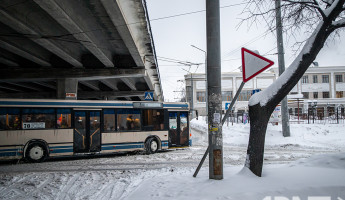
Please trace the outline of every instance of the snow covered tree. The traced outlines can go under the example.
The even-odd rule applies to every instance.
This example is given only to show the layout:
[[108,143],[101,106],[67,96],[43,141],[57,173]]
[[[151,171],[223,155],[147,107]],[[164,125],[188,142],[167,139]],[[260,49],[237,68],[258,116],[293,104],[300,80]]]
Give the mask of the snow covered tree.
[[[336,38],[338,31],[345,27],[345,0],[282,0],[281,8],[282,12],[282,18],[284,31],[289,34],[293,35],[302,31],[307,31],[310,35],[308,39],[302,43],[298,43],[302,47],[293,62],[279,78],[265,90],[252,96],[249,101],[249,115],[251,120],[250,129],[250,135],[247,153],[246,166],[256,175],[260,177],[262,173],[265,139],[267,126],[270,117],[275,108],[279,103],[293,88],[298,82],[308,68],[312,63],[329,38]],[[274,29],[275,11],[275,1],[269,0],[253,0],[248,3],[245,11],[249,13],[247,20],[253,23],[257,22],[261,17],[267,23],[270,30]]]

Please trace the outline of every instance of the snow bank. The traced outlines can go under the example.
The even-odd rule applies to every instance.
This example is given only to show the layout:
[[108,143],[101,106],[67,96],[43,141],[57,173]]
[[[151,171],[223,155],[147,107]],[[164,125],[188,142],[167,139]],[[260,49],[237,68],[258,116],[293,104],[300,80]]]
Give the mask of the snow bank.
[[[292,199],[292,196],[302,199],[307,199],[312,196],[316,196],[331,197],[328,199],[335,199],[338,197],[345,197],[345,158],[344,154],[316,156],[311,158],[296,162],[290,165],[264,166],[263,177],[259,178],[252,174],[248,169],[240,167],[226,167],[224,170],[224,179],[220,181],[212,180],[208,179],[208,169],[202,169],[197,178],[192,178],[191,174],[183,172],[179,174],[166,175],[150,179],[143,182],[144,183],[126,198],[129,199],[174,199],[185,200],[198,199],[196,200],[221,199],[246,200],[272,198],[279,196],[288,199]],[[332,163],[331,167],[328,163]]]
[[[345,127],[345,124],[290,124],[291,137],[282,137],[282,129],[281,125],[275,126],[269,123],[267,128],[265,145],[266,147],[279,146],[289,146],[315,148],[332,149],[341,150],[345,151],[345,135],[344,131]],[[223,140],[224,146],[246,146],[248,145],[250,129],[250,124],[233,124],[233,127],[230,122],[228,126],[225,124],[223,127]],[[207,135],[207,125],[205,121],[197,120],[193,119],[190,124],[192,128],[197,130],[202,131]]]

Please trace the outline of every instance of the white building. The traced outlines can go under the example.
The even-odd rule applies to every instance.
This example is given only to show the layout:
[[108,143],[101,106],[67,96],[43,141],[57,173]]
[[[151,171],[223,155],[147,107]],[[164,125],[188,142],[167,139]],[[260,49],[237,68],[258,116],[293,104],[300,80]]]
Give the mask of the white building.
[[[289,99],[289,111],[291,115],[298,115],[298,109],[302,117],[312,106],[317,112],[317,116],[322,118],[325,114],[327,112],[335,113],[337,107],[339,112],[344,116],[345,96],[345,66],[317,67],[312,65],[306,72],[303,77],[293,89],[288,97]],[[186,98],[193,110],[198,112],[198,115],[206,115],[206,87],[205,74],[199,73],[194,73],[192,74],[185,75],[186,89]],[[248,101],[251,96],[254,89],[259,89],[264,90],[279,77],[278,68],[273,68],[260,74],[245,84],[234,107],[235,112],[248,112]],[[225,109],[225,104],[231,102],[237,91],[242,81],[242,73],[240,72],[222,73],[222,102],[223,112]]]

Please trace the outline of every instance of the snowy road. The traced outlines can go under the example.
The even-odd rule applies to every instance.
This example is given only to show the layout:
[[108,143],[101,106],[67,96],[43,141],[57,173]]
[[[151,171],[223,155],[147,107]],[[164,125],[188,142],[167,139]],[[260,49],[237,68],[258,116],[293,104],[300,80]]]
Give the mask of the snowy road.
[[[91,159],[77,159],[73,160],[69,159],[65,160],[58,160],[52,159],[43,163],[22,163],[14,165],[8,164],[4,164],[0,165],[0,175],[12,173],[20,173],[47,172],[51,173],[58,172],[77,172],[100,171],[105,171],[109,170],[116,171],[151,170],[163,169],[165,168],[196,167],[201,159],[205,149],[203,146],[194,146],[190,148],[171,150],[162,152],[152,155],[135,154],[125,155],[118,155],[103,157],[95,157]],[[265,164],[280,164],[297,160],[297,159],[309,157],[315,154],[323,154],[333,152],[335,151],[330,150],[304,149],[286,149],[285,147],[271,148],[265,150]],[[244,147],[224,147],[224,163],[228,165],[239,165],[244,164],[246,148]],[[203,165],[208,166],[207,160]]]
[[[151,155],[136,154],[95,157],[88,159],[84,158],[72,159],[53,159],[43,163],[22,163],[16,164],[4,163],[0,164],[0,199],[124,199],[146,180],[155,177],[162,177],[173,174],[186,174],[192,176],[207,147],[206,138],[199,130],[193,129],[192,132],[194,140],[194,146],[189,148],[170,150]],[[282,164],[291,162],[301,158],[306,158],[316,154],[323,154],[340,151],[336,149],[305,147],[297,145],[286,144],[268,146],[265,151],[265,164]],[[246,145],[240,145],[236,146],[226,143],[224,145],[224,166],[243,165],[246,155]],[[204,168],[208,166],[208,160],[204,164]]]

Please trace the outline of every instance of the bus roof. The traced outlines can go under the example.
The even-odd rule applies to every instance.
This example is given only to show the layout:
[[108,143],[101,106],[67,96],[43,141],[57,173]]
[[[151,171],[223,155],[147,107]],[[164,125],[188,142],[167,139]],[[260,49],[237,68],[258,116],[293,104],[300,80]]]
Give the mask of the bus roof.
[[144,109],[155,108],[178,109],[189,110],[189,104],[186,102],[168,102],[146,101],[119,101],[85,100],[72,100],[42,99],[0,99],[0,107],[58,107],[81,108],[142,108]]

